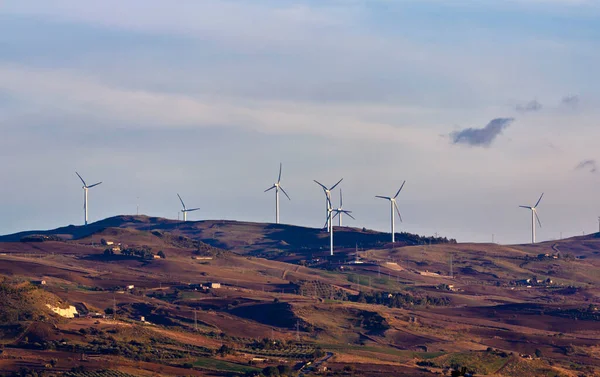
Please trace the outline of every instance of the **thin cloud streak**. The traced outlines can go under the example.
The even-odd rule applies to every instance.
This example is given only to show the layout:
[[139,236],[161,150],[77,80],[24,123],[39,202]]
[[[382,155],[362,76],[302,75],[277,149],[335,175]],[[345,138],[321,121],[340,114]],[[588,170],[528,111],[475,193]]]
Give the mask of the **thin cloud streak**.
[[532,100],[524,104],[519,104],[515,106],[515,110],[521,113],[535,112],[539,111],[544,107],[541,103],[536,100]]
[[576,166],[575,170],[583,170],[588,171],[588,172],[593,174],[597,173],[598,169],[597,162],[593,159],[589,159],[587,160],[582,161]]

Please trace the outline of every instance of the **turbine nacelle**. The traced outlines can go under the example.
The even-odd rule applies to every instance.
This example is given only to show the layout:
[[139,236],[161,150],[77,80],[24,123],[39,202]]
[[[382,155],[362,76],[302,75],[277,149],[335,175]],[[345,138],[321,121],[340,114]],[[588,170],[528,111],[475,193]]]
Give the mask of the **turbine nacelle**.
[[191,212],[199,210],[201,208],[197,208],[187,209],[184,202],[179,194],[177,194],[178,197],[181,203],[183,208],[181,211],[184,215],[184,221],[186,221],[187,220],[186,215],[189,212]]

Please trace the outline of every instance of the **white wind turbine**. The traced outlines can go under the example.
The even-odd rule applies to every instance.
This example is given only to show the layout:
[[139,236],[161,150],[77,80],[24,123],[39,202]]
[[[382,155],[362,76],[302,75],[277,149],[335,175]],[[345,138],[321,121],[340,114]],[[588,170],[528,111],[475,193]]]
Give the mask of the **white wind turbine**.
[[397,204],[396,199],[404,186],[406,182],[405,180],[397,192],[394,197],[378,196],[375,197],[378,198],[385,199],[390,201],[391,213],[391,223],[392,243],[396,242],[395,241],[395,214],[394,212],[396,211],[401,222],[402,222],[402,218]]
[[187,213],[199,210],[200,208],[187,209],[180,195],[178,193],[177,196],[178,196],[183,208],[181,211],[183,214],[183,221],[187,221]]
[[[333,222],[332,224],[333,217],[337,216],[338,214],[340,217],[342,213],[344,213],[354,219],[355,218],[351,215],[351,211],[349,211],[341,209],[336,209],[332,208],[331,202],[329,198],[328,197],[327,204],[327,220],[325,224],[326,227],[328,225],[326,224],[331,224],[329,232],[330,236],[330,255],[333,256],[334,245],[333,236]],[[335,211],[336,215],[332,216],[332,215]]]
[[520,206],[518,207],[523,208],[531,210],[532,220],[532,243],[533,245],[536,241],[536,218],[541,229],[542,225],[541,222],[537,214],[537,207],[540,203],[544,194],[545,193],[542,193],[536,204],[533,206]]
[[272,186],[263,192],[267,192],[273,189],[275,189],[276,197],[276,224],[280,223],[279,197],[279,191],[281,190],[290,201],[291,199],[281,185],[282,164],[280,163],[279,175],[278,178],[277,182],[272,185],[274,186]]
[[351,218],[355,220],[355,218],[351,215],[351,211],[347,211],[343,209],[343,200],[342,191],[340,188],[340,207],[334,210],[337,213],[334,215],[334,219],[337,215],[338,219],[338,223],[339,227],[342,227],[342,214],[346,214]]
[[83,183],[84,197],[84,224],[87,225],[88,223],[88,190],[93,187],[100,185],[103,182],[99,182],[88,186],[81,176],[80,176],[78,172],[76,172],[77,175],[82,182]]
[[331,231],[331,225],[332,225],[330,216],[331,204],[331,191],[340,184],[343,180],[343,178],[330,188],[327,188],[326,186],[315,180],[313,181],[316,183],[320,186],[321,186],[325,194],[326,198],[326,210],[327,222],[326,226],[328,231]]

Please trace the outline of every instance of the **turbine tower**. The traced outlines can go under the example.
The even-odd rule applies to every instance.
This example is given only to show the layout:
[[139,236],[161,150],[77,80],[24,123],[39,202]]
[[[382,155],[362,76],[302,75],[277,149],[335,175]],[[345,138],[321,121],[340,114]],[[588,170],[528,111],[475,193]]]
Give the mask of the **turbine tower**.
[[[327,203],[327,220],[325,224],[326,227],[328,225],[326,224],[331,224],[330,231],[329,229],[330,239],[330,255],[333,256],[334,245],[333,236],[333,222],[332,224],[333,217],[340,215],[341,217],[341,213],[344,213],[354,219],[355,218],[351,215],[351,211],[349,211],[341,209],[336,209],[332,208],[331,202],[328,198]],[[332,215],[335,211],[336,215],[332,216]]]
[[263,192],[267,192],[273,189],[275,189],[276,197],[276,224],[280,223],[279,197],[279,191],[281,190],[290,201],[291,199],[281,185],[282,164],[280,163],[279,175],[278,178],[277,182],[272,185],[274,186],[272,186]]
[[199,210],[201,208],[197,208],[187,209],[180,195],[178,193],[177,196],[178,196],[183,208],[181,211],[183,214],[183,220],[184,222],[187,221],[187,213]]
[[531,210],[532,222],[532,244],[535,244],[536,240],[536,224],[535,226],[536,218],[541,229],[542,225],[541,222],[537,214],[537,207],[541,201],[544,194],[545,193],[542,193],[536,204],[533,206],[520,206],[518,207],[523,208]]
[[315,180],[313,181],[316,183],[320,186],[321,186],[325,194],[326,198],[326,207],[327,225],[326,223],[327,230],[331,232],[332,225],[330,216],[331,204],[331,191],[340,184],[343,180],[343,178],[330,188],[327,188],[326,186]]
[[402,222],[402,218],[397,204],[396,199],[403,188],[406,182],[407,181],[404,181],[394,197],[379,196],[379,195],[375,197],[378,198],[385,199],[390,201],[391,217],[391,225],[392,243],[395,243],[395,214],[394,212],[396,211],[401,222]]
[[88,186],[81,176],[77,171],[76,173],[77,175],[82,182],[83,183],[84,197],[84,224],[88,226],[88,190],[93,187],[100,185],[103,182],[99,182]]
[[338,226],[342,228],[342,214],[346,214],[351,218],[355,220],[355,218],[351,215],[351,211],[347,211],[343,209],[343,200],[342,191],[340,188],[340,207],[336,209],[335,210],[336,214],[333,217],[335,218],[337,215],[338,219]]

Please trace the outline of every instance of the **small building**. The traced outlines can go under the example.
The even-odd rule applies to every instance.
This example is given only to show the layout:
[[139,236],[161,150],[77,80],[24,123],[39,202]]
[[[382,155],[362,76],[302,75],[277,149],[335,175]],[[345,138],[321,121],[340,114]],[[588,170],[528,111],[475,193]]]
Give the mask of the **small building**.
[[159,255],[155,255],[157,254],[153,255],[153,259],[161,259],[161,256]]
[[211,260],[214,258],[211,256],[192,256],[192,259],[197,260]]
[[126,289],[127,288],[129,290],[131,290],[135,288],[135,286],[133,285],[127,285]]
[[145,317],[144,316],[140,316],[140,321],[142,322],[146,322],[145,319]]
[[211,289],[216,289],[221,288],[221,284],[220,283],[210,282],[211,283],[206,283],[204,286]]
[[47,284],[45,280],[34,280],[30,282],[33,284],[36,285],[45,285]]

